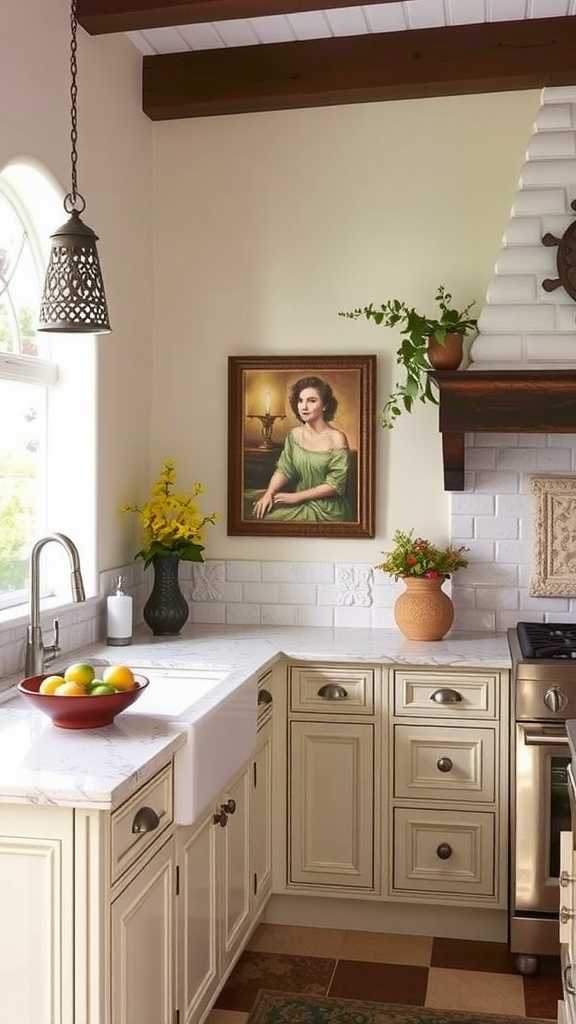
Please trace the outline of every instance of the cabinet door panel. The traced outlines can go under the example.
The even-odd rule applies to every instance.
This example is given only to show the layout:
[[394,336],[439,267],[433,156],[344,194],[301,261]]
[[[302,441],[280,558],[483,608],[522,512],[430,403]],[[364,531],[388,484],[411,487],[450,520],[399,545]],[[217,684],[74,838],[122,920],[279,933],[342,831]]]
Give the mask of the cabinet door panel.
[[111,909],[111,1024],[173,1024],[174,1004],[174,961],[175,957],[174,932],[175,850],[173,838],[151,860],[113,903]]
[[223,848],[222,894],[223,898],[223,934],[222,951],[224,968],[234,956],[250,924],[251,894],[250,863],[250,806],[251,764],[242,773],[225,792],[225,804],[232,800],[236,803],[234,813],[229,814],[226,826],[222,831]]
[[272,870],[272,837],[271,833],[272,797],[272,736],[270,723],[258,733],[258,743],[254,761],[254,784],[252,814],[252,870],[255,900],[255,908],[257,911],[271,890]]
[[374,727],[370,724],[291,722],[290,841],[290,882],[368,888],[373,888],[374,787],[373,772],[374,750]]
[[214,824],[212,810],[199,826],[179,830],[180,897],[178,930],[179,938],[179,997],[178,1002],[184,1022],[199,1019],[210,1000],[219,982],[218,965],[217,856],[217,846],[219,826]]
[[74,1015],[73,992],[74,937],[73,898],[73,813],[69,809],[33,806],[3,805],[0,816],[0,905],[2,909],[2,925],[0,929],[0,1020],[20,1024],[72,1024]]

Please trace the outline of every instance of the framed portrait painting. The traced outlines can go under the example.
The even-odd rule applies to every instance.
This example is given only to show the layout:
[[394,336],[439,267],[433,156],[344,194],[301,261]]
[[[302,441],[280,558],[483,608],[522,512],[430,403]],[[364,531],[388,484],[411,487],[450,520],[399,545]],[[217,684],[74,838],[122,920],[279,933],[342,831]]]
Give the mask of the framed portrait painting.
[[353,356],[233,357],[229,358],[228,493],[228,535],[348,537],[374,537],[374,494],[375,396],[376,356]]

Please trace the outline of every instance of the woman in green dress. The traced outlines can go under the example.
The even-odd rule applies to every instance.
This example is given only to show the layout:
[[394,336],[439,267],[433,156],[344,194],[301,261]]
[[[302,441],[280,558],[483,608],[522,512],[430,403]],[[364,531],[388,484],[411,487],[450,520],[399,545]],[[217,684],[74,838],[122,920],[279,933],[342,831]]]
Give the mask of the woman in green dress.
[[[353,517],[346,490],[349,467],[349,450],[346,434],[330,425],[336,413],[337,401],[329,384],[319,377],[305,377],[297,381],[289,391],[289,403],[299,423],[287,436],[275,470],[264,493],[254,497],[253,512],[256,518],[268,521],[313,523],[351,521]],[[290,485],[295,489],[286,491],[286,485]]]

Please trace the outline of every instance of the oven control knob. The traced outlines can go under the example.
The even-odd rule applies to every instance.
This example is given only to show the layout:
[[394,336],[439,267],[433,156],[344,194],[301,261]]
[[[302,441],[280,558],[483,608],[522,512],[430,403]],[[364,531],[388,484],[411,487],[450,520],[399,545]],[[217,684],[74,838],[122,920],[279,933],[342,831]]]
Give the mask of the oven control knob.
[[547,708],[553,712],[559,712],[563,710],[568,703],[568,699],[564,693],[558,688],[554,687],[546,691],[543,699]]

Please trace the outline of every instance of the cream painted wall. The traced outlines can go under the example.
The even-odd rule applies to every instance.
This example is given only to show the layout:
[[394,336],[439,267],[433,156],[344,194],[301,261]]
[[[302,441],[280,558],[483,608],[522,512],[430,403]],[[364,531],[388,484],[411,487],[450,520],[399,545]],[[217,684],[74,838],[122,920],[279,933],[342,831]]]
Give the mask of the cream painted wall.
[[151,473],[167,453],[178,459],[182,485],[197,477],[206,483],[205,509],[222,511],[222,522],[209,534],[208,557],[374,560],[399,526],[439,539],[448,538],[448,499],[442,488],[441,448],[436,409],[420,407],[412,417],[403,417],[392,433],[377,432],[377,537],[367,541],[231,538],[226,537],[226,372],[228,355],[371,352],[379,353],[379,403],[383,402],[393,380],[395,338],[381,328],[338,318],[337,311],[396,295],[430,312],[436,285],[446,282],[462,305],[474,298],[482,303],[539,99],[536,91],[245,115],[163,123],[155,126],[156,294],[154,393],[151,440]]
[[[80,98],[80,149],[79,184],[88,201],[86,222],[97,230],[114,334],[97,340],[98,438],[97,566],[101,569],[128,561],[136,541],[132,524],[121,520],[118,505],[142,492],[148,476],[151,377],[152,259],[152,125],[140,110],[141,57],[124,37],[92,38],[79,31]],[[69,0],[3,0],[0,15],[0,168],[18,158],[37,160],[67,192],[69,180],[68,77]],[[74,465],[69,466],[69,482],[74,487]],[[81,337],[69,340],[75,347],[84,344]]]

